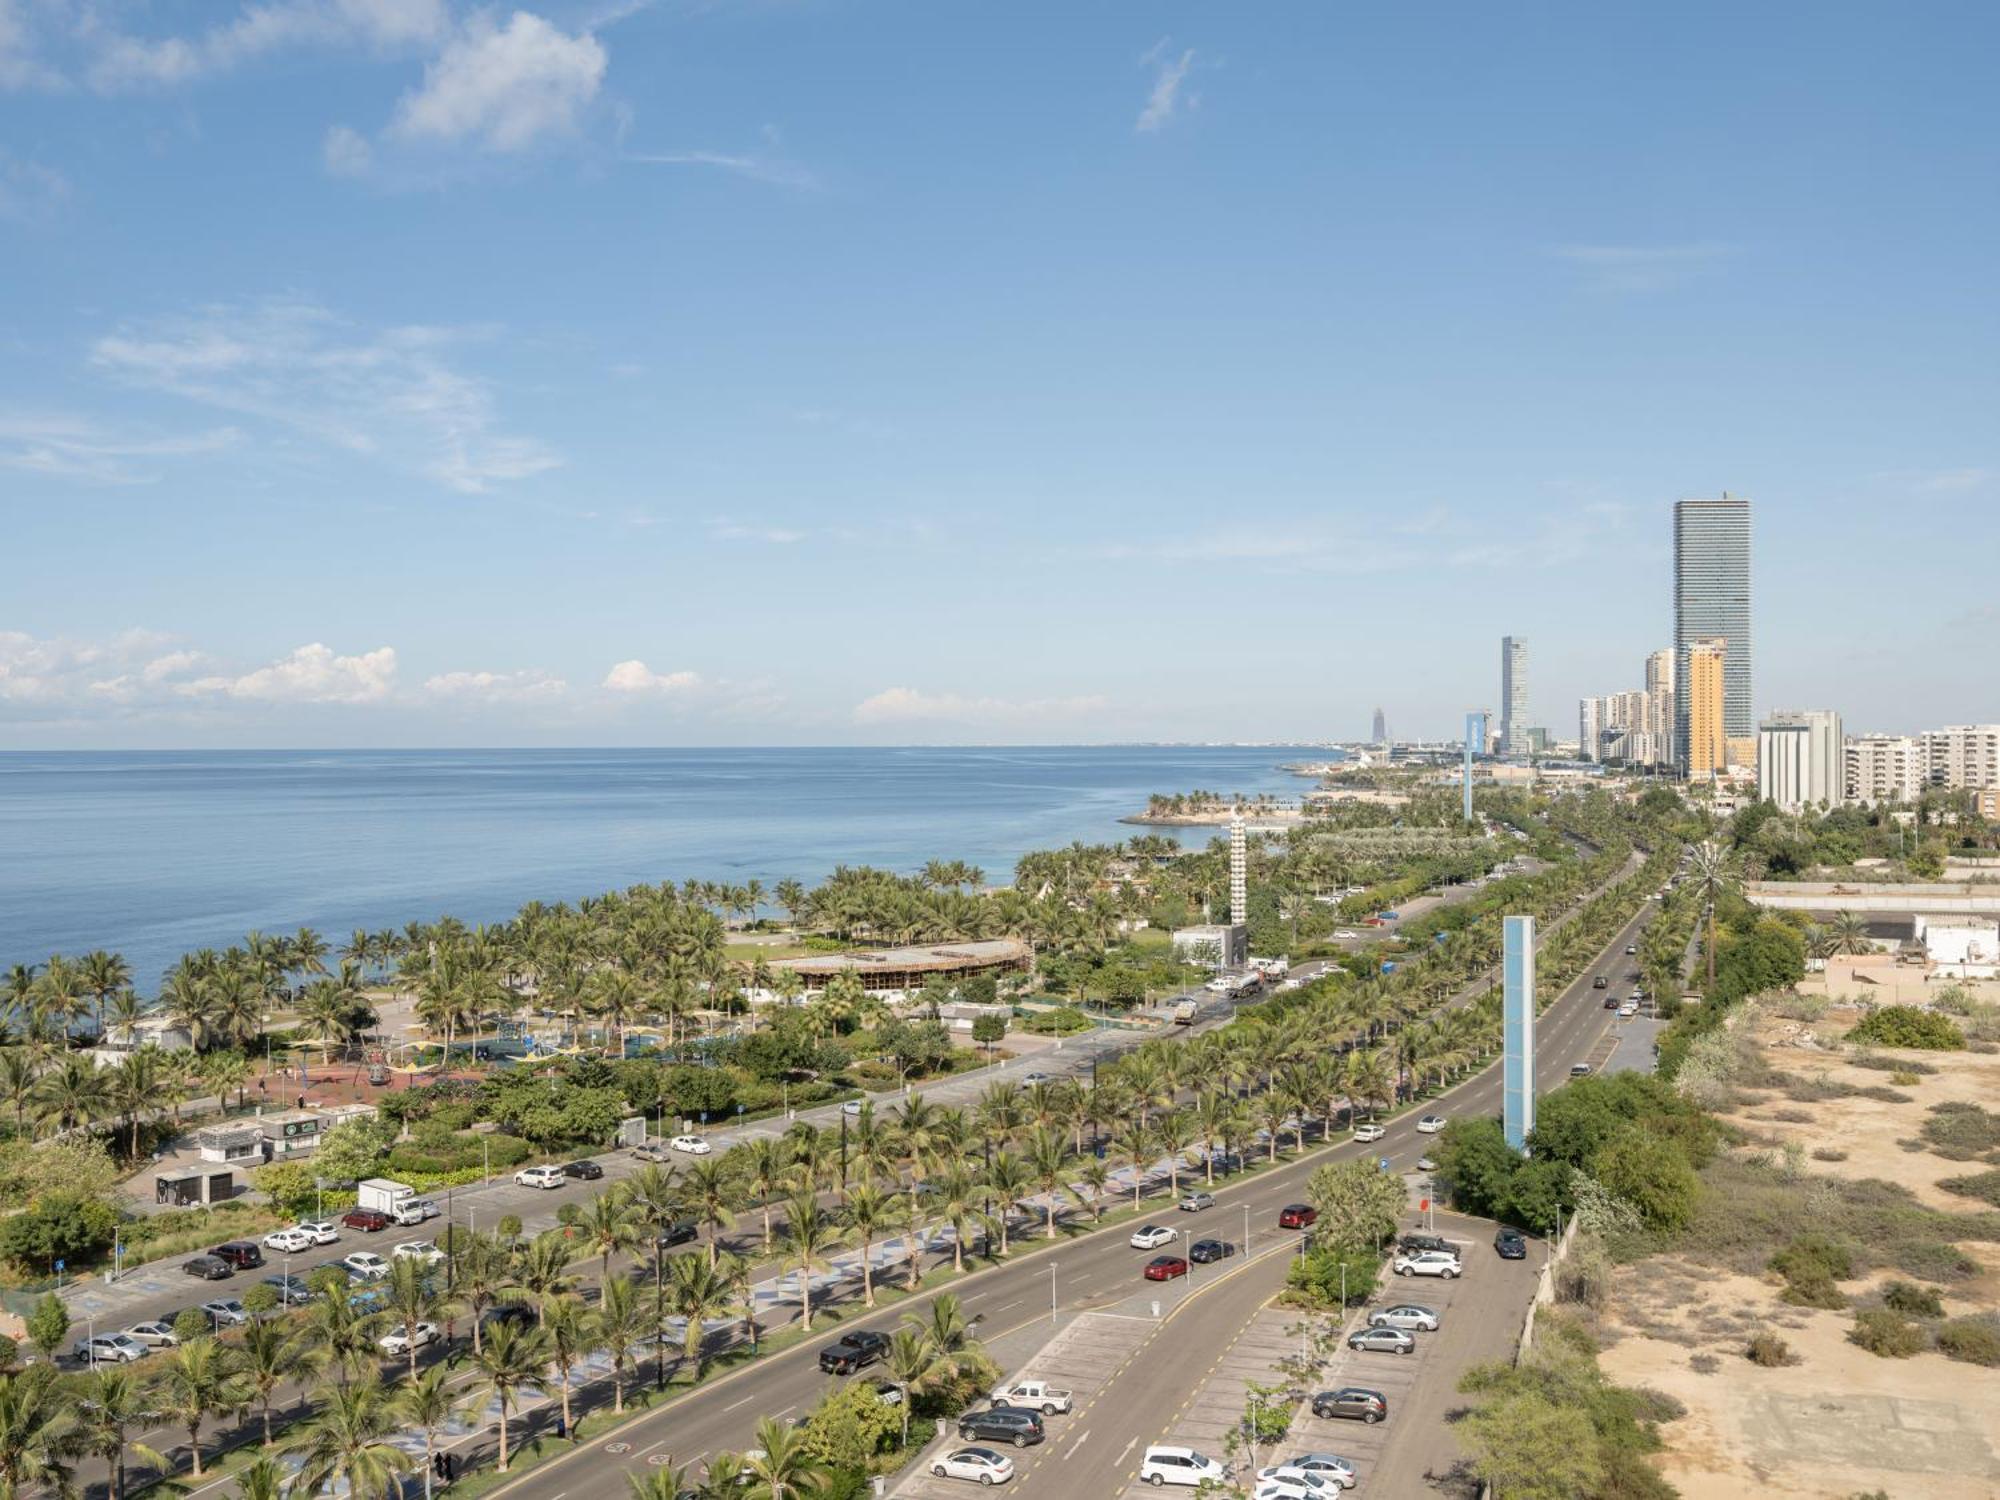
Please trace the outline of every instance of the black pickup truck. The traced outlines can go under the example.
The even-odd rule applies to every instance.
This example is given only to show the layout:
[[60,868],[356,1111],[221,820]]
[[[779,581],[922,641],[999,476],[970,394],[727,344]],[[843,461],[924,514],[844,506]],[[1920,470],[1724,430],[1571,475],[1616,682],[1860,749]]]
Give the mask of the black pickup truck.
[[886,1355],[890,1341],[887,1335],[875,1331],[859,1330],[846,1335],[820,1352],[819,1367],[825,1372],[846,1375],[878,1361]]

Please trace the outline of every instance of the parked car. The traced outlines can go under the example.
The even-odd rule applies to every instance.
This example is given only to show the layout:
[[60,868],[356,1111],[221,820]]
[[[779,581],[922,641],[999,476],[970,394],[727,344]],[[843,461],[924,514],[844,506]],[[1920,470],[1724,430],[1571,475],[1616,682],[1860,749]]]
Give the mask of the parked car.
[[821,1351],[818,1363],[823,1372],[847,1375],[882,1359],[888,1352],[890,1340],[886,1334],[871,1330],[858,1330],[848,1333]]
[[1139,1472],[1139,1478],[1155,1486],[1171,1484],[1195,1489],[1206,1483],[1226,1484],[1231,1474],[1228,1466],[1191,1448],[1177,1445],[1152,1445],[1146,1449]]
[[1438,1330],[1440,1318],[1436,1311],[1421,1305],[1404,1303],[1376,1310],[1370,1314],[1368,1320],[1371,1327],[1430,1332]]
[[1371,1143],[1383,1139],[1386,1135],[1386,1128],[1379,1123],[1369,1122],[1354,1126],[1351,1139],[1363,1143]]
[[392,1250],[392,1259],[408,1259],[420,1261],[427,1265],[433,1265],[445,1259],[445,1252],[432,1240],[399,1242]]
[[670,1146],[674,1151],[694,1155],[705,1155],[710,1153],[712,1149],[711,1145],[705,1138],[695,1135],[681,1135],[672,1139]]
[[1336,1455],[1315,1453],[1291,1456],[1281,1463],[1259,1471],[1258,1478],[1275,1477],[1297,1474],[1310,1474],[1346,1489],[1353,1488],[1357,1481],[1356,1470],[1351,1462]]
[[980,1447],[966,1447],[944,1455],[932,1462],[931,1471],[935,1477],[965,1479],[987,1486],[1008,1482],[1015,1475],[1012,1459],[991,1449]]
[[564,1164],[561,1168],[562,1173],[569,1178],[580,1180],[598,1180],[604,1177],[603,1168],[597,1163],[584,1158]]
[[1227,1240],[1210,1238],[1195,1242],[1189,1249],[1189,1259],[1195,1263],[1207,1264],[1232,1256],[1235,1252],[1235,1246]]
[[1619,1005],[1617,1012],[1618,1017],[1622,1019],[1630,1019],[1636,1016],[1638,1007],[1636,1003],[1629,1000]]
[[1442,1236],[1425,1232],[1411,1232],[1400,1237],[1397,1242],[1397,1250],[1408,1253],[1419,1253],[1429,1251],[1456,1253],[1453,1244]]
[[1045,1381],[1024,1379],[1002,1386],[991,1393],[990,1400],[994,1407],[1022,1407],[1041,1411],[1045,1415],[1070,1412],[1073,1400],[1071,1391],[1052,1386]]
[[180,1342],[168,1321],[156,1320],[136,1324],[123,1331],[128,1337],[149,1348],[175,1347]]
[[670,1160],[670,1154],[665,1146],[648,1141],[633,1147],[631,1155],[640,1160],[655,1163],[663,1163]]
[[208,1280],[226,1279],[234,1274],[234,1267],[228,1262],[211,1255],[204,1254],[196,1256],[183,1263],[182,1268],[185,1274]]
[[212,1326],[218,1329],[240,1326],[249,1321],[249,1315],[241,1301],[233,1298],[212,1300],[202,1304],[200,1309],[208,1318]]
[[265,1264],[261,1249],[256,1244],[246,1241],[231,1241],[211,1248],[207,1254],[225,1261],[238,1270],[254,1269]]
[[1189,1269],[1188,1261],[1177,1255],[1161,1255],[1148,1262],[1143,1272],[1145,1279],[1152,1281],[1165,1281],[1185,1276]]
[[555,1166],[544,1165],[524,1168],[514,1174],[514,1181],[516,1185],[545,1189],[559,1189],[568,1181],[561,1169]]
[[1317,1222],[1317,1211],[1309,1205],[1294,1203],[1285,1206],[1280,1213],[1278,1221],[1279,1227],[1289,1229],[1297,1229],[1309,1227]]
[[149,1352],[149,1347],[125,1333],[107,1333],[78,1339],[73,1346],[73,1355],[79,1360],[90,1365],[136,1362]]
[[1415,1353],[1416,1341],[1413,1335],[1399,1328],[1371,1326],[1356,1331],[1347,1337],[1347,1346],[1352,1350],[1368,1352],[1384,1352],[1405,1355]]
[[301,1276],[280,1274],[262,1277],[262,1284],[271,1285],[278,1294],[281,1306],[296,1306],[303,1305],[311,1300],[311,1289]]
[[1385,1419],[1388,1410],[1386,1400],[1380,1392],[1364,1388],[1345,1387],[1316,1394],[1312,1399],[1311,1408],[1314,1416],[1324,1419],[1341,1418],[1359,1420],[1372,1425]]
[[1445,1117],[1435,1114],[1426,1114],[1418,1120],[1415,1128],[1419,1133],[1432,1134],[1440,1132],[1445,1128],[1447,1121]]
[[378,1339],[378,1348],[387,1356],[407,1356],[413,1349],[425,1347],[437,1341],[440,1329],[432,1322],[418,1322],[414,1326],[399,1324]]
[[1035,1085],[1047,1083],[1052,1081],[1051,1075],[1037,1071],[1032,1071],[1023,1074],[1020,1081],[1023,1087],[1031,1087]]
[[329,1221],[310,1221],[300,1223],[296,1228],[312,1235],[315,1243],[320,1245],[336,1243],[339,1238],[339,1225]]
[[1571,1065],[1569,1069],[1569,1077],[1577,1078],[1589,1075],[1594,1070],[1589,1062],[1579,1062]]
[[413,1198],[404,1201],[396,1206],[391,1215],[396,1223],[405,1227],[410,1227],[439,1216],[441,1211],[435,1202],[426,1198]]
[[376,1281],[386,1279],[390,1273],[389,1263],[375,1252],[359,1251],[346,1256],[338,1263],[351,1277],[364,1281]]
[[1132,1233],[1128,1242],[1133,1248],[1152,1249],[1175,1242],[1178,1232],[1170,1227],[1148,1224],[1141,1226]]
[[1462,1272],[1462,1267],[1457,1255],[1447,1252],[1428,1251],[1398,1256],[1393,1264],[1394,1273],[1401,1276],[1432,1276],[1455,1280]]
[[302,1227],[295,1226],[274,1231],[263,1238],[263,1247],[285,1253],[297,1253],[315,1247],[317,1243],[316,1237]]
[[1214,1208],[1216,1200],[1211,1193],[1201,1190],[1194,1190],[1183,1194],[1177,1206],[1183,1212],[1199,1212]]
[[1011,1407],[1003,1408],[969,1409],[958,1416],[957,1425],[961,1441],[970,1442],[976,1440],[1008,1442],[1021,1449],[1042,1442],[1046,1435],[1044,1421],[1040,1413]]
[[1496,1232],[1494,1239],[1494,1247],[1500,1258],[1515,1260],[1526,1259],[1528,1252],[1528,1247],[1524,1236],[1518,1231],[1511,1228],[1503,1227]]
[[1251,1500],[1330,1500],[1345,1493],[1338,1481],[1302,1473],[1289,1473],[1258,1478],[1251,1492]]
[[339,1221],[342,1226],[372,1233],[381,1231],[389,1227],[393,1222],[389,1215],[379,1210],[356,1207],[344,1213]]

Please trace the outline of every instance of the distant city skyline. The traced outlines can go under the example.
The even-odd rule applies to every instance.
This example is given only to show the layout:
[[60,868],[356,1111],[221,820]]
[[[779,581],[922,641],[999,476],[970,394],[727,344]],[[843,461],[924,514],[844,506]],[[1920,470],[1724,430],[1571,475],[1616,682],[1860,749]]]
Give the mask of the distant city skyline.
[[1494,639],[1533,641],[1531,721],[1566,739],[1580,698],[1639,688],[1633,665],[1673,640],[1671,507],[1687,495],[1754,494],[1759,538],[1752,713],[1830,704],[1853,730],[1906,731],[2000,717],[1995,607],[1965,587],[1913,587],[1942,539],[1983,537],[2000,505],[1991,254],[2000,207],[1980,193],[1998,12],[1760,12],[1713,4],[1624,12],[1569,2],[1541,12],[1230,8],[715,6],[528,0],[493,10],[458,0],[107,0],[0,4],[0,514],[11,564],[0,606],[0,748],[1193,742],[1342,739],[1383,704],[1400,739],[1455,739],[1467,705],[1492,704]]

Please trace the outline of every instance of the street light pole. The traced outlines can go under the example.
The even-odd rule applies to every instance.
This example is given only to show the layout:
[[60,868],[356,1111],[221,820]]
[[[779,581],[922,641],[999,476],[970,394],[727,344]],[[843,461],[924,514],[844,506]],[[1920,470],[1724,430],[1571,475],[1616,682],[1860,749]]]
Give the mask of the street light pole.
[[1053,1261],[1050,1263],[1051,1283],[1051,1309],[1052,1327],[1057,1326],[1058,1320],[1057,1284],[1056,1275],[1058,1268],[1058,1263]]
[[1246,1201],[1242,1206],[1244,1215],[1244,1253],[1247,1259],[1251,1252],[1250,1206]]

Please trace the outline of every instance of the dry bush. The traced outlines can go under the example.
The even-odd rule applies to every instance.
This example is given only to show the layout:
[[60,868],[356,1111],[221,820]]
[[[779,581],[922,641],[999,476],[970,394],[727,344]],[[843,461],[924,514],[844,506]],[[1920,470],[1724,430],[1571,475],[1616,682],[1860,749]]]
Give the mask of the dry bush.
[[1772,1333],[1760,1332],[1750,1339],[1745,1354],[1752,1363],[1765,1367],[1781,1367],[1800,1363],[1800,1357],[1793,1352],[1786,1341]]

